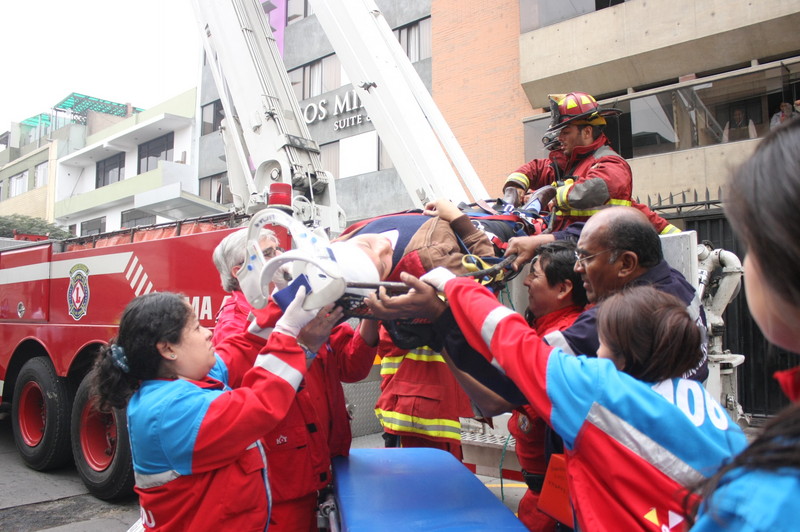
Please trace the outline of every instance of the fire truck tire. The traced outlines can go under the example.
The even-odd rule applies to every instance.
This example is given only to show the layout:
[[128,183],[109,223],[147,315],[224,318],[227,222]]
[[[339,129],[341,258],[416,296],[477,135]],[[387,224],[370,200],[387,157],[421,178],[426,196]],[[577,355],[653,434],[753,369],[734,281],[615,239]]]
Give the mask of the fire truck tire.
[[101,412],[94,408],[95,402],[90,395],[90,382],[91,372],[82,381],[77,391],[73,405],[71,424],[72,451],[76,468],[89,492],[96,497],[103,500],[113,500],[129,496],[133,493],[134,478],[125,410],[115,409],[107,413]]
[[63,466],[71,461],[69,426],[72,398],[66,379],[58,377],[53,366],[46,357],[35,357],[26,362],[18,375],[14,389],[14,399],[12,405],[12,424],[15,443],[18,451],[26,465],[35,470],[42,471]]

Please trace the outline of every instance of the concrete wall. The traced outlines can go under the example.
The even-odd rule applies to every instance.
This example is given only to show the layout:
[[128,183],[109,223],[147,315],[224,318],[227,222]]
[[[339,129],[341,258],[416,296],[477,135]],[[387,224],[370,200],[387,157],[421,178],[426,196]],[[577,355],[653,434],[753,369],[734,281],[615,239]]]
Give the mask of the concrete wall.
[[751,60],[767,58],[800,50],[798,31],[800,27],[800,0],[708,0],[700,2],[693,0],[635,0],[523,34],[519,39],[521,60],[520,79],[532,107],[547,106],[547,94],[581,90],[597,96],[675,79],[684,75],[739,65],[748,65]]
[[717,199],[717,191],[725,185],[731,170],[751,155],[760,140],[755,139],[732,143],[681,151],[662,155],[640,157],[628,160],[633,172],[633,197],[639,197],[641,202],[646,203],[648,193],[655,203],[658,194],[665,198],[671,194],[679,195],[683,191],[697,191],[701,193],[708,189],[713,199]]

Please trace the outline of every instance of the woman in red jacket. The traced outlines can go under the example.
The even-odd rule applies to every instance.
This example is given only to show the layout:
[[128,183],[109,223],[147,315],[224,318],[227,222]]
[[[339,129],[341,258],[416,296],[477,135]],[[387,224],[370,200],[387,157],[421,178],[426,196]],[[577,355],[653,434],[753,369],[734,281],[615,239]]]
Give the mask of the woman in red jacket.
[[101,409],[126,407],[132,458],[144,529],[161,531],[210,530],[264,531],[267,526],[271,501],[261,436],[284,417],[306,372],[307,355],[298,343],[309,323],[330,328],[343,315],[341,309],[324,308],[319,314],[301,309],[305,291],[301,289],[266,341],[258,329],[232,336],[215,347],[211,341],[211,332],[200,325],[192,309],[181,295],[157,292],[134,298],[122,314],[117,338],[101,351],[93,378]]

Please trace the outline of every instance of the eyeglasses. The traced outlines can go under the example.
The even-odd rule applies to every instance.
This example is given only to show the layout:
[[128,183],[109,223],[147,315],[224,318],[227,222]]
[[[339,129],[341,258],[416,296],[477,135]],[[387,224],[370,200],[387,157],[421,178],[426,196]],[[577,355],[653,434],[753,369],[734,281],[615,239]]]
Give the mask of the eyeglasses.
[[283,248],[279,247],[269,247],[263,250],[263,256],[268,259],[273,258],[276,254],[278,252],[283,252],[284,250]]
[[575,251],[575,255],[576,263],[581,265],[581,267],[585,267],[587,261],[607,252],[614,251],[614,248],[610,248],[591,255],[586,255],[582,252],[578,251]]

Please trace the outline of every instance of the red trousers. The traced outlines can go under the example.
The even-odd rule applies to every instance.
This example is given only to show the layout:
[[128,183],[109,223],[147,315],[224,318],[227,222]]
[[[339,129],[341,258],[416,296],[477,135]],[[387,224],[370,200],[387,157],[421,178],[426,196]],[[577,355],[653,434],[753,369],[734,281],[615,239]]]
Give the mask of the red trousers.
[[277,503],[273,502],[269,527],[269,532],[318,532],[317,519],[317,493],[315,492],[303,497]]
[[531,532],[554,532],[557,521],[540,511],[537,506],[540,495],[528,489],[523,496],[519,504],[517,513],[520,520]]
[[440,449],[448,452],[454,455],[459,461],[463,461],[463,455],[460,442],[453,441],[453,443],[437,441],[421,437],[410,436],[404,434],[400,436],[400,447],[409,448],[419,447]]

